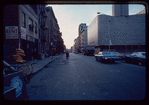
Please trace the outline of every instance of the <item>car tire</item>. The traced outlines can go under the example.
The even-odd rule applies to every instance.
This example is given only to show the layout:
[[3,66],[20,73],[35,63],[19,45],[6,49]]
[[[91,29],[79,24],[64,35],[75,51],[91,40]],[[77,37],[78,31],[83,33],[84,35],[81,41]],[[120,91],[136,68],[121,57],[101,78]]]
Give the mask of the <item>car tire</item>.
[[125,60],[122,62],[127,63],[127,61]]
[[98,61],[97,57],[96,60],[97,61]]
[[142,63],[139,59],[138,64],[138,65],[142,66]]
[[101,62],[100,58],[99,60],[98,58],[98,62]]

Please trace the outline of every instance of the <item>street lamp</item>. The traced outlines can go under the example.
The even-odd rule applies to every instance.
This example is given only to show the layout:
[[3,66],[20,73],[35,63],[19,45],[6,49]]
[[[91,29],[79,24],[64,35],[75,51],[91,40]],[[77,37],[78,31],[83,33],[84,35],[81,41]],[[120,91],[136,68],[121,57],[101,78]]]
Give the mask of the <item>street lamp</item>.
[[97,14],[102,15],[106,15],[102,12],[97,12]]
[[110,23],[110,19],[108,22],[108,29],[109,41],[109,52],[110,50],[110,45],[112,45],[111,41],[110,32],[109,25]]
[[97,12],[97,14],[100,14],[102,12]]

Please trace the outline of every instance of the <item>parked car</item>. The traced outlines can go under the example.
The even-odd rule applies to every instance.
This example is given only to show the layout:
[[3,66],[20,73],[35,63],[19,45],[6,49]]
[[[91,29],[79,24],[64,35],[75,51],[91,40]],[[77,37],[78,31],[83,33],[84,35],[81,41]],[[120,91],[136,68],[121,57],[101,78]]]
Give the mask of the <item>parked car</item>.
[[95,59],[98,61],[107,61],[116,62],[114,61],[119,59],[119,57],[112,52],[103,51],[105,52],[100,52],[97,54],[95,54]]
[[93,56],[95,51],[93,50],[84,50],[86,51],[82,54],[89,56]]
[[118,52],[112,52],[113,54],[119,57],[119,59],[124,59],[124,54],[122,54]]
[[134,63],[140,65],[145,65],[146,61],[146,52],[133,52],[132,54],[128,55],[127,54],[124,58],[124,62],[130,63]]

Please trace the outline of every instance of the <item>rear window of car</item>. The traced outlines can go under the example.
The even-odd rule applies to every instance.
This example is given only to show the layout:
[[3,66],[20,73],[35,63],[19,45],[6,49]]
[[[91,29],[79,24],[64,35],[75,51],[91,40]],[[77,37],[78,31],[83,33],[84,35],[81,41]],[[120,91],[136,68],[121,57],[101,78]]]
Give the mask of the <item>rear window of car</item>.
[[145,54],[147,53],[142,53],[143,56],[147,55]]

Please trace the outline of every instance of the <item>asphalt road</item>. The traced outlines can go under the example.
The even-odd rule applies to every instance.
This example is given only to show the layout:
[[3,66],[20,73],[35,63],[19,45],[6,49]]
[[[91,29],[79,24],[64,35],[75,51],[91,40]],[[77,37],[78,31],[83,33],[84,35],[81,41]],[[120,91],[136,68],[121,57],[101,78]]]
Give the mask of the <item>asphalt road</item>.
[[41,70],[36,74],[32,76],[30,83],[26,85],[29,99],[30,100],[141,100],[145,98],[146,86],[146,67],[132,64],[123,63],[122,61],[118,61],[114,63],[103,63],[96,61],[94,57],[92,56],[86,56],[79,54],[75,54],[71,53],[69,59],[66,59],[65,55],[51,63]]

